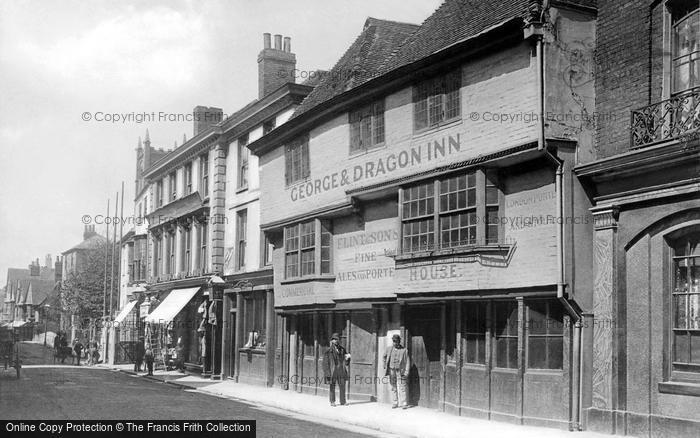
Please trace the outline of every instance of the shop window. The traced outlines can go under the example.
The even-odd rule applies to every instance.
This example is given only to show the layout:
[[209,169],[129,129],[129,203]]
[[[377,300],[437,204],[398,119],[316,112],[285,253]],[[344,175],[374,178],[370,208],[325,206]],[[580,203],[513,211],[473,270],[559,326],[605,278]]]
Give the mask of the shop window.
[[[672,361],[673,371],[679,373],[675,377],[682,379],[684,377],[692,377],[694,381],[700,377],[700,231],[678,239],[673,246],[673,279],[672,302],[673,313],[672,326]],[[688,376],[689,371],[694,376]]]
[[294,183],[302,180],[308,177],[310,172],[309,167],[309,141],[307,135],[287,145],[285,148],[285,179],[286,185],[290,185]]
[[421,183],[401,189],[402,253],[408,253],[465,247],[481,244],[499,244],[500,191],[493,181],[494,177],[481,171],[471,171]]
[[313,276],[317,274],[331,274],[331,235],[330,222],[323,220],[316,219],[286,227],[284,231],[285,253],[285,278],[289,279],[293,278]]
[[564,314],[561,306],[556,300],[534,300],[527,302],[527,358],[528,368],[539,369],[563,369]]
[[478,364],[486,364],[486,343],[487,323],[486,319],[487,311],[487,302],[468,302],[463,305],[462,313],[463,327],[463,336],[462,340],[464,353],[463,360],[465,363]]
[[378,101],[357,110],[350,112],[349,116],[350,132],[350,154],[368,150],[384,143],[385,132],[384,109],[384,99]]
[[244,323],[244,332],[247,337],[243,348],[256,349],[264,348],[266,344],[266,332],[265,328],[266,314],[266,295],[263,291],[262,293],[253,293],[244,297],[243,301]]
[[457,119],[461,114],[460,102],[461,70],[458,69],[445,75],[422,81],[413,88],[414,130],[419,131],[439,125]]
[[494,318],[495,344],[495,366],[501,368],[518,368],[517,360],[518,356],[518,304],[514,301],[504,301],[502,302],[494,302]]
[[455,303],[446,303],[446,339],[445,350],[448,361],[453,362],[457,359],[456,355],[457,351],[456,344],[456,320]]

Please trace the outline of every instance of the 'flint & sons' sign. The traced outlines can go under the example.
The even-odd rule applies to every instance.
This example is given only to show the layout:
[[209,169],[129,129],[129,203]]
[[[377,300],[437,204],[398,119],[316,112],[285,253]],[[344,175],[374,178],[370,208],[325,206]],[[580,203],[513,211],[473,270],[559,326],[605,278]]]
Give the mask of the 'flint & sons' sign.
[[453,136],[446,136],[439,140],[432,140],[423,145],[414,146],[406,150],[391,153],[339,171],[327,174],[321,178],[312,179],[291,187],[290,194],[292,201],[308,198],[326,191],[358,182],[367,179],[388,175],[400,169],[419,165],[423,162],[438,160],[446,156],[460,151],[460,137],[458,133]]

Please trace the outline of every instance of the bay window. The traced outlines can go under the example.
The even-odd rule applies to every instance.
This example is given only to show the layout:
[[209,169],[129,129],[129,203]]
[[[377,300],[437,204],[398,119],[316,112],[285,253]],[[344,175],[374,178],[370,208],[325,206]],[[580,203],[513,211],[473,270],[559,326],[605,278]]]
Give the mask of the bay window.
[[480,171],[469,171],[419,183],[401,189],[400,194],[402,240],[401,241],[401,252],[406,253],[465,247],[480,244],[497,244],[502,236],[499,217],[501,198],[500,190],[495,183],[495,175]]
[[331,233],[330,222],[323,220],[316,219],[285,227],[284,232],[285,270],[285,278],[289,279],[331,273]]

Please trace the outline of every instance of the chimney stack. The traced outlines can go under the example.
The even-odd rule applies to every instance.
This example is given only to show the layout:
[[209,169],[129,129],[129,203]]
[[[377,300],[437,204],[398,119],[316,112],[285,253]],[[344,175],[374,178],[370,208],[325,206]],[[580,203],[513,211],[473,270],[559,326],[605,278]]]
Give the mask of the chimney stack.
[[194,136],[214,125],[220,123],[223,119],[223,111],[221,108],[201,106],[196,106],[193,111],[194,115]]
[[56,261],[54,265],[54,276],[55,282],[61,282],[62,280],[62,261],[60,256],[56,256]]
[[40,272],[39,259],[37,258],[35,262],[32,262],[29,266],[30,277],[36,277],[40,276]]
[[85,225],[85,227],[83,235],[83,240],[86,240],[93,236],[98,235],[95,231],[95,226],[93,225]]
[[274,35],[274,47],[271,47],[271,37],[270,33],[263,33],[263,48],[258,57],[259,83],[259,99],[263,98],[272,92],[287,83],[295,83],[296,55],[291,52],[291,37],[284,37],[284,46],[282,35],[278,34]]

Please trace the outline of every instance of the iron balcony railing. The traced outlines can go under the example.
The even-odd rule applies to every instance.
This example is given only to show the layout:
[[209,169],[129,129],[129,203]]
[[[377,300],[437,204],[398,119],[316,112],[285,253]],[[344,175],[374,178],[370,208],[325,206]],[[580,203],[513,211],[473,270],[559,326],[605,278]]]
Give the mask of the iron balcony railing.
[[698,137],[698,130],[700,130],[700,86],[673,97],[644,107],[633,111],[631,115],[631,148],[635,149],[651,145],[660,142],[682,138],[686,136]]

